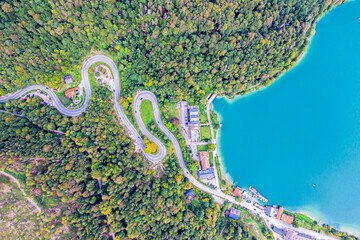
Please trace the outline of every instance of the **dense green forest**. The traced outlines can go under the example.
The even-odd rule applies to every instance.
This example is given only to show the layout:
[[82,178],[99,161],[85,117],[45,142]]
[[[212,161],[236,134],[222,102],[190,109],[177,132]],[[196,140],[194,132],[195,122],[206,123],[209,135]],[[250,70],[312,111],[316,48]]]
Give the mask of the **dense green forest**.
[[277,74],[291,67],[309,42],[315,22],[322,14],[336,5],[340,4],[345,0],[227,0],[197,1],[175,0],[171,1],[159,0],[90,0],[31,0],[5,0],[0,3],[0,89],[0,95],[37,83],[56,88],[64,85],[62,78],[74,69],[78,71],[83,59],[93,52],[101,52],[112,57],[117,63],[122,74],[122,93],[128,93],[140,87],[155,91],[161,101],[173,101],[181,99],[193,100],[205,96],[208,92],[225,93],[232,96],[256,84],[269,84]]

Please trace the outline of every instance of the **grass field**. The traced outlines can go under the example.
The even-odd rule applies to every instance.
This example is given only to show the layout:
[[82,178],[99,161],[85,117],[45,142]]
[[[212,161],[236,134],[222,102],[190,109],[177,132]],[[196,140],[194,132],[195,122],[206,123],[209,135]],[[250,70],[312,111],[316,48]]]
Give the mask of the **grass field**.
[[169,121],[173,118],[179,118],[179,111],[180,110],[176,109],[177,103],[175,102],[173,102],[168,105],[170,106],[165,107],[163,110],[165,116],[168,121]]
[[303,214],[297,214],[296,218],[303,221],[311,224],[312,222],[313,224],[313,220],[309,217]]
[[199,115],[200,123],[207,123],[208,121],[205,111],[205,109],[204,105],[200,104],[199,105]]
[[210,130],[211,131],[209,126],[201,126],[201,141],[211,141],[211,134]]
[[206,145],[200,145],[202,146],[197,146],[197,148],[198,152],[203,151],[208,151],[208,146]]
[[151,102],[148,100],[143,100],[140,107],[140,111],[142,119],[146,127],[148,126],[148,124],[155,120],[155,118],[153,114],[153,108]]

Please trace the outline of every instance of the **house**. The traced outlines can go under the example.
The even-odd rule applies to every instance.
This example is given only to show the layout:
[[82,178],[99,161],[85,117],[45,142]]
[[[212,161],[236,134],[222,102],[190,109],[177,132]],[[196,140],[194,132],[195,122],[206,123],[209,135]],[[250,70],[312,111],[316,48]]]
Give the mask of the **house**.
[[201,152],[200,153],[200,158],[203,171],[204,170],[208,169],[209,167],[210,169],[209,158],[209,152],[203,151]]
[[278,209],[274,206],[266,206],[265,209],[265,214],[270,217],[275,217],[277,215],[278,211]]
[[78,87],[74,87],[76,88],[69,89],[65,92],[65,96],[69,98],[72,97],[77,94],[78,90]]
[[[294,217],[290,216],[286,214],[283,214],[284,210],[284,208],[280,206],[276,216],[276,219],[280,220],[286,223],[291,224],[293,223]],[[265,209],[265,211],[266,215],[271,217],[275,215],[274,212],[275,211],[270,208],[272,207],[267,206]],[[272,208],[274,208],[273,206]]]
[[186,190],[185,194],[188,199],[194,199],[195,195],[192,190],[193,189],[190,189]]
[[293,223],[294,217],[290,216],[286,214],[283,214],[281,218],[282,221],[286,223],[291,224]]
[[278,213],[277,214],[276,219],[281,220],[281,217],[283,213],[284,209],[283,207],[279,207]]
[[210,179],[215,177],[214,174],[214,170],[213,168],[209,168],[205,170],[199,170],[198,175],[200,180],[206,179]]
[[65,76],[65,78],[64,79],[66,84],[70,84],[73,83],[73,80],[70,74],[69,76]]
[[315,239],[311,236],[305,234],[299,233],[290,229],[288,229],[285,237],[285,240],[312,240]]
[[231,208],[230,211],[229,217],[235,220],[238,220],[240,215],[240,210],[233,208]]
[[236,187],[233,193],[234,196],[238,196],[242,194],[244,192],[238,187]]
[[275,226],[274,225],[273,230],[274,232],[282,236],[286,235],[285,234],[283,229],[278,228]]

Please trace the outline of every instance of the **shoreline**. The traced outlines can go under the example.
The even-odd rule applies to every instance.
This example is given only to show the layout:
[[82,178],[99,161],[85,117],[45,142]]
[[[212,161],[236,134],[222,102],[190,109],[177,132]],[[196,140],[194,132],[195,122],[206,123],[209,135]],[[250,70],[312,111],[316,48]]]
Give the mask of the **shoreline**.
[[[356,236],[360,235],[359,227],[351,224],[339,223],[335,223],[328,219],[325,214],[315,209],[310,209],[306,210],[303,208],[308,208],[308,206],[300,206],[296,207],[284,206],[287,208],[294,214],[302,214],[317,222],[321,226],[325,224],[330,226],[340,232]],[[255,87],[250,91],[242,95],[238,95],[233,98],[229,98],[228,96],[224,95],[218,95],[217,98],[224,98],[227,103],[232,104],[236,101],[243,98],[252,96],[256,93],[267,89],[280,80],[284,75],[300,65],[308,54],[307,54],[311,49],[314,35],[315,37],[316,31],[307,38],[310,42],[306,47],[305,51],[300,54],[294,65],[289,69],[280,73],[278,77],[268,86],[260,85]],[[236,187],[233,177],[226,170],[226,166],[225,161],[222,154],[221,147],[221,137],[222,117],[220,113],[212,106],[212,110],[216,113],[220,126],[217,132],[216,146],[221,170],[223,176],[223,179],[232,185]],[[327,12],[323,14],[316,20],[313,28],[309,29],[310,32],[313,29],[315,31],[318,23],[334,9],[340,5],[336,5],[331,9]],[[249,187],[238,186],[247,191]],[[353,2],[352,0],[342,3],[341,5],[351,2]],[[263,206],[264,205],[270,205],[265,203],[261,202]],[[248,91],[251,87],[247,89]]]
[[[222,122],[221,116],[214,108],[213,103],[211,103],[211,110],[215,112],[217,118],[220,126],[216,131],[216,150],[220,166],[220,170],[223,177],[222,178],[226,181],[232,185],[235,185],[234,181],[230,174],[226,171],[226,166],[223,160],[221,149],[221,132],[220,130],[222,126],[221,122]],[[220,179],[219,179],[220,181],[222,180]],[[214,99],[215,100],[217,97]]]
[[[360,235],[359,227],[351,224],[341,223],[337,223],[332,221],[326,217],[326,214],[320,211],[306,205],[302,206],[297,206],[297,207],[285,205],[280,205],[288,209],[288,211],[296,215],[298,214],[302,214],[308,217],[314,221],[317,221],[320,226],[322,226],[325,224],[336,230],[347,234],[356,236]],[[224,158],[223,159],[221,148],[221,136],[222,118],[220,113],[215,110],[214,106],[212,106],[212,110],[216,113],[220,126],[221,127],[217,130],[216,147],[217,153],[220,165],[220,169],[224,180],[228,183],[232,185],[233,187],[238,186],[247,192],[249,192],[248,187],[250,186],[243,186],[234,181],[234,179],[227,170]],[[275,203],[271,204],[271,200],[268,201],[270,202],[266,203],[260,201],[256,201],[264,206],[269,205],[274,205],[281,206]],[[226,98],[227,103],[229,99],[224,96],[218,96],[221,98]],[[231,103],[235,100],[231,100],[230,99]]]

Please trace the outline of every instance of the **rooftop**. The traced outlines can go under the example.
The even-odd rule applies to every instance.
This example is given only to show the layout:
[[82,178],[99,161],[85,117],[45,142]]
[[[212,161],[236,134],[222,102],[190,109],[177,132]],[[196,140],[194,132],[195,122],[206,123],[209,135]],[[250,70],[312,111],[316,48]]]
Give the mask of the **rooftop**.
[[277,206],[266,206],[265,209],[265,214],[270,217],[273,217],[277,215],[278,211],[279,210],[275,207]]
[[205,170],[199,170],[198,175],[200,180],[204,179],[208,179],[216,177],[214,175],[214,170],[213,168],[209,168]]
[[238,220],[239,219],[240,211],[240,210],[233,208],[231,208],[230,211],[229,217],[235,220]]
[[243,191],[238,187],[236,187],[233,193],[234,196],[238,196],[241,195]]
[[201,152],[200,153],[200,161],[201,159],[202,169],[204,170],[210,168],[209,159],[209,152],[203,151]]
[[284,214],[283,214],[281,218],[282,221],[286,223],[291,224],[293,223],[294,217]]
[[281,220],[281,217],[283,213],[284,209],[283,207],[279,207],[279,210],[276,217],[278,220]]
[[66,84],[71,84],[73,81],[72,77],[69,75],[70,76],[65,76],[65,78],[64,79]]
[[186,190],[185,194],[187,198],[188,196],[188,199],[190,199],[194,197],[195,196],[192,190],[193,189],[189,189],[187,190]]
[[275,226],[274,225],[273,230],[274,232],[282,236],[284,235],[284,233],[283,229],[278,228]]
[[76,95],[76,91],[78,91],[78,87],[74,87],[76,88],[69,89],[65,92],[65,96],[69,98],[75,95]]

